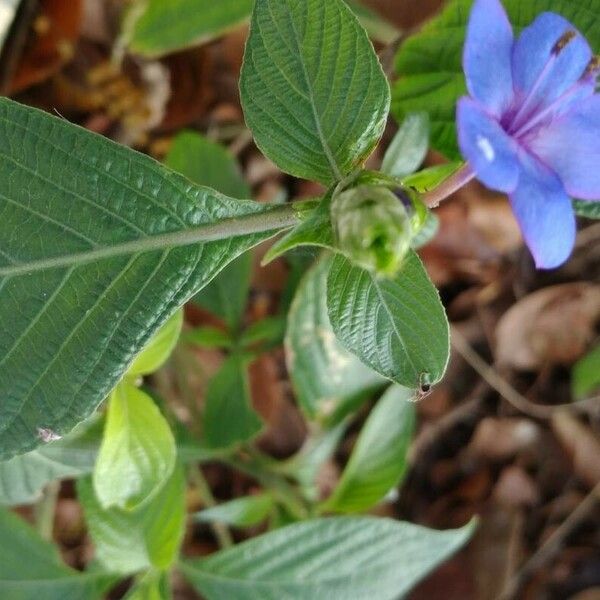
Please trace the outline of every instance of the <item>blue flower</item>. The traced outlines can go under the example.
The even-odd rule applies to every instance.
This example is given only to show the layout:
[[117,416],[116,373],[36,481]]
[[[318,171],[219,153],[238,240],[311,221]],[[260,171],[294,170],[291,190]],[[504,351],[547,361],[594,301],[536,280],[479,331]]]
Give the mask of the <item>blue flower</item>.
[[600,63],[581,34],[564,17],[551,13],[542,13],[516,39],[500,0],[476,0],[470,16],[463,58],[463,64],[470,96],[459,99],[457,110],[458,137],[460,149],[478,179],[489,188],[507,193],[526,242],[539,268],[553,268],[563,263],[571,253],[575,241],[576,225],[570,196],[585,200],[600,200],[600,96],[595,91]]

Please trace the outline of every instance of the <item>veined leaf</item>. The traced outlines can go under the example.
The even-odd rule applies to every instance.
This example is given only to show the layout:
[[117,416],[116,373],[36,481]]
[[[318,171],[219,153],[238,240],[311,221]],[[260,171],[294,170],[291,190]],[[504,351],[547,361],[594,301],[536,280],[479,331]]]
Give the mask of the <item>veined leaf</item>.
[[218,522],[227,524],[236,527],[248,527],[256,525],[260,523],[266,519],[272,511],[274,504],[272,496],[268,494],[257,494],[257,495],[242,497],[202,510],[194,515],[195,520],[201,522]]
[[[429,22],[416,34],[403,43],[396,58],[396,71],[399,77],[394,86],[392,108],[395,116],[400,119],[410,112],[424,110],[429,112],[431,120],[432,145],[451,159],[460,158],[456,140],[455,116],[456,102],[466,91],[461,61],[467,23],[473,0],[450,0],[439,16]],[[600,11],[600,0],[545,0],[541,2],[525,2],[521,0],[501,0],[517,33],[532,22],[541,11],[552,11],[560,14],[574,24],[586,37],[596,52],[600,50],[600,21],[596,18]]]
[[209,383],[206,392],[206,403],[203,417],[204,434],[207,444],[212,448],[226,448],[250,439],[260,432],[263,426],[262,421],[252,407],[247,370],[247,358],[238,354],[234,354],[227,359],[218,372]]
[[397,521],[367,517],[340,517],[328,519],[319,519],[292,525],[263,535],[203,559],[184,562],[180,567],[186,577],[207,600],[234,598],[238,600],[279,600],[283,598],[298,600],[330,599],[335,600],[361,600],[368,598],[391,600],[401,597],[425,576],[465,543],[473,531],[471,523],[460,529],[441,532]]
[[341,478],[331,497],[323,505],[321,510],[348,513],[364,511],[381,501],[390,490],[399,484],[407,466],[407,454],[414,430],[415,418],[414,391],[393,384],[377,403],[363,426]]
[[90,478],[83,478],[77,481],[78,498],[83,507],[86,520],[96,551],[96,557],[111,572],[127,574],[152,568],[168,569],[176,559],[184,532],[185,520],[185,484],[182,468],[178,465],[158,493],[147,502],[133,510],[124,510],[117,508],[103,509],[96,498]]
[[288,325],[285,342],[287,365],[300,406],[310,419],[323,419],[341,410],[346,406],[356,404],[385,384],[385,379],[364,364],[338,341],[331,326],[327,311],[327,277],[333,261],[333,256],[325,255],[308,271],[299,285],[288,315]]
[[132,51],[149,56],[159,56],[192,45],[208,42],[245,21],[249,16],[253,0],[220,0],[216,2],[192,0],[147,0],[147,7],[135,25],[130,45]]
[[0,331],[0,458],[28,451],[41,443],[40,430],[63,434],[91,413],[117,383],[137,353],[177,308],[207,283],[234,257],[298,221],[293,209],[230,199],[209,189],[195,186],[151,159],[42,112],[4,99],[0,101]]
[[241,98],[246,121],[262,151],[283,170],[294,175],[327,183],[341,179],[368,157],[383,132],[389,107],[389,86],[368,37],[348,7],[340,0],[256,0],[240,81]]
[[92,472],[102,437],[103,420],[96,417],[92,418],[79,425],[63,439],[51,442],[31,452],[0,462],[0,505],[10,505],[29,504],[36,501],[47,484],[55,480],[81,476]]
[[115,580],[114,576],[102,572],[80,573],[62,563],[58,551],[53,545],[39,537],[35,531],[17,515],[0,508],[0,597],[7,600],[89,600],[100,599]]
[[347,259],[339,255],[335,257],[328,278],[327,300],[329,316],[334,331],[346,348],[358,356],[364,363],[391,380],[411,389],[426,387],[440,380],[445,371],[449,355],[449,326],[438,293],[415,252],[409,252],[399,273],[392,279],[376,278],[368,272],[351,264]]
[[93,484],[97,499],[103,508],[117,507],[131,509],[146,501],[162,487],[174,468],[176,457],[175,440],[167,422],[150,396],[124,380],[117,385],[110,398],[102,443],[93,475]]

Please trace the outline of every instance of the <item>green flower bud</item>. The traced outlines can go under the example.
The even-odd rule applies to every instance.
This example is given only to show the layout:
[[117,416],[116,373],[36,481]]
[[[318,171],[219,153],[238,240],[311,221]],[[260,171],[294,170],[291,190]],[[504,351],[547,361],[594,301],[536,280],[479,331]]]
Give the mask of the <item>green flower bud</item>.
[[361,185],[345,191],[334,197],[331,208],[332,221],[338,248],[358,265],[381,276],[394,276],[401,266],[403,260],[410,247],[413,231],[411,219],[402,200],[389,189],[379,186]]

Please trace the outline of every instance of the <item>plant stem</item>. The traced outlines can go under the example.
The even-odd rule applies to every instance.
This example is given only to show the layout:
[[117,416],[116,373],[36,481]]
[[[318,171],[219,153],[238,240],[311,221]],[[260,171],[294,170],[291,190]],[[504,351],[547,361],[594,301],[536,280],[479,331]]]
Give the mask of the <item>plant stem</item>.
[[0,276],[20,275],[53,268],[81,265],[112,257],[186,246],[257,233],[275,232],[292,227],[300,222],[303,208],[304,202],[278,205],[264,212],[226,219],[218,222],[158,235],[153,235],[109,246],[61,256],[21,263],[0,268]]
[[51,541],[53,536],[53,531],[55,511],[60,487],[60,481],[53,481],[48,484],[44,490],[40,499],[36,504],[34,508],[34,516],[37,529],[41,537],[47,541]]
[[[200,467],[193,467],[190,471],[190,477],[198,492],[203,503],[209,508],[218,505],[203,474]],[[221,548],[227,548],[233,546],[234,542],[229,529],[222,523],[215,522],[210,525]]]
[[476,176],[470,165],[467,163],[459,169],[435,188],[424,194],[423,201],[429,208],[435,208],[445,199],[471,181]]

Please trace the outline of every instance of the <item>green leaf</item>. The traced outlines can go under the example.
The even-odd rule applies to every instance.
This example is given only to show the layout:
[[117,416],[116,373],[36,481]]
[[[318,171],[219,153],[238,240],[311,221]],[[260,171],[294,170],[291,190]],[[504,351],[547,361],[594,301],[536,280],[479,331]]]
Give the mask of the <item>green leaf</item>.
[[282,343],[285,333],[286,321],[283,316],[275,316],[271,317],[267,317],[251,324],[240,336],[240,345],[246,348],[257,344],[261,344],[269,346],[274,346]]
[[412,174],[403,179],[403,183],[422,193],[426,192],[438,186],[445,180],[458,171],[466,163],[458,162],[447,163],[427,168]]
[[96,496],[102,507],[107,508],[114,506],[131,509],[144,502],[161,488],[175,467],[176,453],[175,440],[169,426],[150,396],[129,383],[121,382],[111,394],[102,443],[93,475],[93,483]]
[[[243,178],[237,161],[221,145],[211,141],[194,132],[183,132],[176,137],[165,162],[168,166],[184,175],[197,184],[210,187],[224,194],[234,197],[248,198],[251,192]],[[195,303],[224,320],[234,331],[238,328],[245,308],[249,291],[252,261],[250,254],[244,254],[230,264],[198,294],[194,298]]]
[[283,170],[296,176],[328,183],[339,180],[362,163],[370,154],[383,132],[389,107],[389,89],[387,81],[368,38],[349,8],[340,0],[256,0],[241,74],[240,91],[246,121],[262,151]]
[[100,599],[114,582],[114,577],[103,572],[83,573],[74,570],[62,563],[57,549],[50,543],[40,538],[34,530],[18,516],[8,511],[0,509],[0,598],[8,600],[89,600]]
[[231,348],[234,342],[230,334],[216,327],[208,326],[202,326],[185,333],[184,340],[189,343],[205,348]]
[[78,426],[63,439],[51,442],[37,449],[23,455],[16,456],[9,460],[0,462],[0,505],[30,504],[38,500],[44,487],[52,481],[84,475],[92,472],[101,440],[103,423],[101,419],[93,417]]
[[352,406],[366,398],[384,384],[385,380],[342,346],[332,330],[327,311],[327,277],[334,259],[327,254],[319,260],[305,275],[298,288],[288,315],[288,326],[285,341],[287,365],[299,405],[309,419],[322,419],[344,410],[344,406]]
[[203,422],[205,439],[209,447],[216,448],[227,448],[239,443],[247,441],[259,433],[263,425],[262,421],[252,407],[247,370],[247,358],[235,353],[226,360],[219,371],[208,384]]
[[[182,174],[195,183],[209,187],[234,198],[250,198],[251,192],[245,181],[238,163],[234,156],[227,151],[222,145],[208,139],[194,131],[184,131],[175,136],[165,160],[165,164],[170,168]],[[195,13],[201,13],[196,2],[195,7]],[[222,6],[224,2],[220,2],[217,6]]]
[[427,153],[429,145],[429,119],[427,113],[419,112],[407,115],[384,155],[381,170],[388,175],[401,178],[416,171],[422,163]]
[[584,398],[600,388],[600,345],[598,345],[574,365],[572,372],[572,392],[575,398],[580,399]]
[[169,574],[165,572],[150,570],[141,577],[129,591],[123,600],[171,600],[172,596],[170,587]]
[[[396,71],[399,77],[393,89],[392,111],[399,120],[407,114],[416,110],[427,110],[431,119],[432,146],[451,159],[460,158],[456,141],[455,112],[457,99],[466,93],[462,64],[462,55],[466,28],[473,0],[450,0],[439,16],[430,21],[416,34],[403,43],[396,58]],[[600,22],[596,17],[600,11],[600,0],[545,0],[541,2],[525,2],[521,0],[502,0],[516,33],[528,25],[544,10],[559,13],[575,25],[586,37],[595,51],[600,51]]]
[[418,249],[424,246],[435,237],[439,229],[440,221],[436,214],[428,210],[425,222],[422,227],[414,237],[412,240],[411,245],[413,249]]
[[201,511],[194,515],[194,519],[199,522],[218,522],[241,528],[257,525],[265,520],[271,512],[274,506],[273,499],[269,494],[258,494],[235,499]]
[[193,302],[209,312],[221,318],[233,332],[238,330],[243,317],[249,294],[252,265],[252,258],[250,253],[246,253],[232,262],[220,272],[218,276],[205,287],[193,298]]
[[206,284],[236,256],[298,221],[294,207],[277,207],[230,199],[204,187],[197,187],[151,159],[42,112],[4,99],[0,99],[0,280],[0,459],[26,452],[41,443],[40,429],[63,435],[88,416],[111,391],[139,351],[174,311]]
[[183,310],[178,310],[160,329],[136,358],[127,371],[127,375],[134,377],[152,373],[159,369],[168,359],[176,345],[180,335],[183,324]]
[[332,196],[330,192],[321,200],[313,212],[290,231],[284,235],[272,245],[265,255],[262,262],[263,265],[267,264],[289,251],[301,246],[314,246],[329,249],[335,249],[335,243],[331,220],[331,204]]
[[394,487],[398,486],[407,468],[407,455],[414,431],[415,422],[414,391],[393,384],[374,407],[362,429],[340,480],[332,495],[320,508],[324,511],[351,513],[367,510],[383,499]]
[[130,45],[134,52],[148,56],[158,56],[193,45],[205,43],[219,36],[242,23],[248,18],[252,5],[252,0],[218,0],[218,2],[199,2],[195,0],[147,0],[147,8],[135,25]]
[[577,215],[590,219],[600,219],[600,202],[594,202],[575,200],[573,204],[574,204],[574,208]]
[[473,530],[472,523],[460,529],[440,532],[401,522],[370,517],[340,517],[314,520],[288,526],[253,539],[203,559],[184,562],[181,566],[184,575],[207,600],[234,598],[238,600],[279,600],[284,597],[299,600],[329,599],[360,600],[373,597],[379,600],[392,600],[402,596],[467,541]]
[[438,294],[417,255],[411,251],[407,256],[399,273],[393,279],[378,279],[363,269],[353,266],[345,257],[335,256],[329,275],[327,287],[327,300],[329,316],[334,331],[346,348],[357,355],[364,363],[391,380],[411,389],[427,387],[440,380],[444,374],[449,356],[449,328],[445,313]]
[[168,569],[176,559],[183,536],[185,524],[185,483],[182,470],[178,465],[162,488],[151,500],[134,510],[124,510],[117,508],[103,509],[95,496],[91,478],[83,478],[77,481],[78,498],[83,507],[86,520],[96,551],[96,557],[110,571],[123,574],[128,574],[151,568]]

